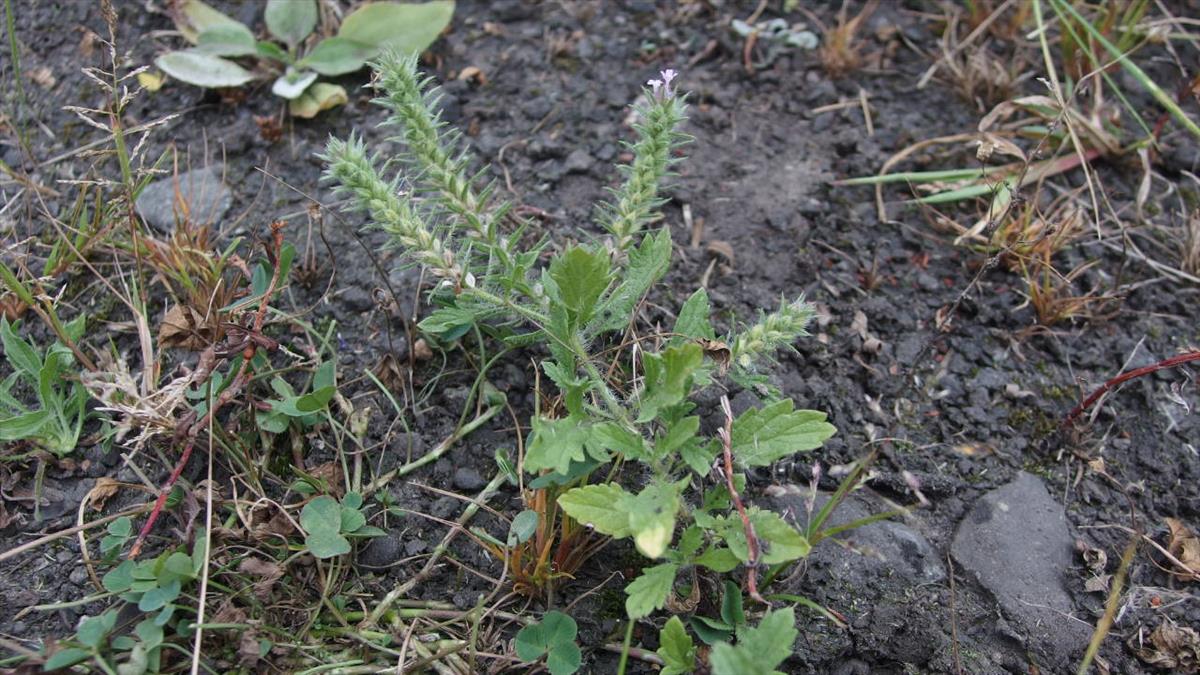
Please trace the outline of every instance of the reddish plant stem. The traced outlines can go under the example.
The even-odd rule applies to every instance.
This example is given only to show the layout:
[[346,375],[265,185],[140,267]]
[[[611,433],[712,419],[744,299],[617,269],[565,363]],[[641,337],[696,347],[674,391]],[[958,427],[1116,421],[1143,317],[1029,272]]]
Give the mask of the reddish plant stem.
[[[139,555],[146,539],[160,515],[170,493],[186,466],[194,449],[196,439],[200,433],[211,426],[218,412],[241,392],[251,379],[250,360],[253,350],[260,346],[268,350],[276,346],[273,340],[261,336],[269,301],[277,289],[281,273],[279,261],[283,242],[282,229],[285,223],[278,221],[271,225],[271,248],[267,251],[274,268],[270,282],[260,301],[254,317],[252,331],[247,331],[242,344],[233,349],[223,349],[222,354],[228,355],[249,352],[229,386],[217,397],[206,414],[186,427],[181,427],[176,434],[176,439],[187,439],[179,460],[161,489],[153,507],[128,554],[128,559],[134,559]],[[205,380],[217,366],[218,360],[216,345],[212,345],[200,356],[198,368]]]
[[741,518],[748,547],[747,578],[747,592],[752,599],[765,605],[770,605],[760,594],[757,587],[757,568],[759,563],[761,550],[754,528],[734,484],[731,439],[733,416],[729,400],[726,396],[722,396],[721,405],[726,418],[724,426],[718,432],[723,446],[724,472],[728,491],[732,501]]
[[1161,370],[1200,360],[1200,350],[1182,354],[1162,360],[1154,364],[1125,372],[1107,381],[1068,413],[1061,426],[1066,427],[1072,425],[1078,417],[1107,392],[1127,381]]

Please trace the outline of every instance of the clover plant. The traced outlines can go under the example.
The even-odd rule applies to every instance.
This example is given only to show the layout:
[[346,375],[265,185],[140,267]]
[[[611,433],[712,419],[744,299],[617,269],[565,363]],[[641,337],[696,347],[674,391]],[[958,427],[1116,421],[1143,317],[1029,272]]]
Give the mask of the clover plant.
[[367,525],[366,517],[361,511],[363,500],[361,493],[350,492],[342,497],[341,504],[333,497],[326,495],[318,496],[307,503],[301,511],[300,524],[305,532],[305,545],[316,558],[325,559],[343,555],[351,551],[350,538],[360,538],[381,536],[385,533],[377,527]]
[[[411,179],[387,179],[379,169],[390,160],[370,151],[357,136],[329,141],[324,156],[330,181],[389,236],[410,263],[423,265],[437,282],[430,299],[437,308],[419,327],[437,337],[485,336],[506,349],[541,349],[540,369],[557,390],[556,404],[533,413],[522,465],[542,490],[554,489],[555,499],[537,502],[538,489],[527,491],[526,502],[544,523],[557,518],[615,538],[629,538],[651,564],[626,586],[626,612],[635,620],[665,606],[680,572],[697,565],[724,574],[744,565],[751,596],[756,566],[784,564],[806,556],[810,546],[803,533],[775,512],[743,506],[737,495],[748,468],[764,467],[798,452],[815,449],[835,432],[822,412],[796,409],[792,400],[777,398],[735,417],[725,405],[716,436],[704,433],[694,394],[729,379],[750,384],[761,380],[774,352],[802,336],[815,311],[803,298],[787,301],[746,329],[717,337],[705,289],[696,290],[681,307],[669,332],[655,333],[634,328],[639,305],[670,266],[672,246],[669,228],[648,229],[663,202],[658,190],[687,138],[680,131],[686,112],[685,98],[673,88],[674,70],[651,82],[637,108],[632,163],[621,168],[623,180],[597,212],[605,238],[553,247],[544,239],[528,246],[522,222],[497,200],[490,186],[478,190],[456,133],[446,129],[437,111],[437,95],[411,55],[385,53],[375,64],[380,104],[391,111],[387,124],[405,148]],[[734,663],[758,633],[734,626],[740,638],[723,662]],[[774,631],[775,624],[791,618],[791,611],[768,614],[763,623]],[[512,541],[529,534],[520,527]]]
[[322,111],[345,103],[348,95],[342,86],[317,80],[320,76],[332,77],[356,71],[386,48],[415,53],[425,50],[447,26],[454,11],[454,2],[445,0],[421,3],[373,2],[365,3],[342,20],[336,34],[314,42],[309,39],[317,27],[319,16],[318,0],[267,0],[264,10],[266,28],[273,40],[258,40],[250,28],[199,0],[183,0],[172,13],[177,27],[192,47],[163,54],[154,61],[158,68],[179,80],[205,88],[242,87],[259,77],[231,59],[249,57],[272,63],[277,74],[271,92],[287,100],[290,114],[310,119]]
[[570,616],[558,611],[550,611],[545,614],[540,621],[523,627],[517,634],[515,640],[515,650],[518,657],[527,662],[537,661],[545,656],[547,668],[552,675],[570,675],[578,671],[583,656],[575,640],[578,631],[576,623]]

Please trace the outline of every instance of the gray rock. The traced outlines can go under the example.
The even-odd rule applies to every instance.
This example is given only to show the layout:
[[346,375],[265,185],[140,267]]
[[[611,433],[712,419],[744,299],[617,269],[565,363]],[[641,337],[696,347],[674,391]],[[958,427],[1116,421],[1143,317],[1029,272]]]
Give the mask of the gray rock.
[[357,560],[359,564],[369,568],[381,568],[389,566],[399,560],[402,556],[402,543],[400,537],[394,534],[389,534],[388,536],[371,539],[360,551]]
[[594,163],[592,156],[586,151],[581,149],[577,149],[570,152],[565,161],[565,168],[568,173],[583,173],[588,171]]
[[136,202],[137,211],[148,224],[164,233],[172,233],[177,223],[184,221],[199,225],[216,225],[232,204],[232,192],[221,179],[219,168],[212,166],[161,179],[149,184],[139,196]]
[[69,581],[77,586],[85,586],[88,582],[87,568],[81,565],[76,567],[69,573]]
[[473,468],[467,467],[461,467],[454,472],[453,479],[453,484],[456,489],[466,491],[476,491],[483,487],[486,483],[486,481],[480,472]]
[[[923,535],[902,521],[888,519],[838,533],[834,538],[844,542],[847,546],[821,545],[815,546],[809,557],[810,564],[826,563],[838,578],[853,585],[860,585],[870,578],[899,576],[915,584],[936,583],[945,579],[946,573],[941,557]],[[869,502],[865,496],[851,495],[837,507],[823,525],[824,529],[845,525],[888,509],[885,504]],[[795,517],[798,522],[806,522],[804,498],[808,488],[798,487],[800,491],[774,498],[772,509]],[[814,516],[823,506],[830,496],[821,492],[814,503]]]
[[951,550],[954,559],[995,597],[1006,617],[1027,641],[1029,646],[1057,659],[1071,659],[1082,653],[1091,633],[1088,624],[1068,617],[1075,608],[1063,585],[1063,575],[1072,564],[1072,542],[1064,509],[1050,494],[1040,478],[1021,471],[1013,481],[988,493],[978,500],[959,526]]

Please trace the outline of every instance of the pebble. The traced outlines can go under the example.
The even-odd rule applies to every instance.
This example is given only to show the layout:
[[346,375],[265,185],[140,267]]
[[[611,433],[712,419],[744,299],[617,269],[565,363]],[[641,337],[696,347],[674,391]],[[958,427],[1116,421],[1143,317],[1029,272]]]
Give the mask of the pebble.
[[454,472],[453,479],[453,484],[456,489],[464,491],[475,491],[481,489],[486,483],[486,481],[479,471],[473,468],[467,467],[461,467]]
[[1081,655],[1091,633],[1090,625],[1067,617],[1073,613],[1074,605],[1063,584],[1064,576],[1072,566],[1072,540],[1063,506],[1054,499],[1041,479],[1021,471],[1015,479],[978,499],[958,527],[951,549],[954,560],[994,596],[1013,628],[1029,642],[1028,646],[1056,660],[1069,659]]
[[147,223],[164,234],[169,234],[185,216],[191,223],[199,225],[216,225],[232,204],[232,192],[221,179],[221,167],[210,166],[161,179],[151,183],[142,191],[136,202],[137,211]]
[[568,173],[583,173],[588,171],[594,163],[592,156],[586,151],[582,149],[575,149],[569,153],[565,161],[565,168]]

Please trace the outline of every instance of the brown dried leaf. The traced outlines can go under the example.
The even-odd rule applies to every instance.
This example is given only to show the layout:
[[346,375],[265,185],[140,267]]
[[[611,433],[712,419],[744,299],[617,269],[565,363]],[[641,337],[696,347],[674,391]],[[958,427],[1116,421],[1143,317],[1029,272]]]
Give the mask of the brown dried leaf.
[[405,370],[392,353],[387,353],[382,358],[373,371],[373,373],[379,381],[385,385],[389,391],[396,393],[404,391],[405,374]]
[[456,79],[463,81],[473,81],[481,86],[487,84],[488,79],[483,71],[479,67],[473,66],[467,66],[460,71]]
[[412,352],[415,359],[421,361],[426,361],[432,358],[433,353],[427,342],[422,337],[414,343]]
[[1149,635],[1150,648],[1139,640],[1137,634],[1130,638],[1130,645],[1144,662],[1157,667],[1183,673],[1200,673],[1200,633],[1189,627],[1180,627],[1168,621],[1164,621]]
[[176,347],[196,351],[203,349],[213,342],[214,336],[211,327],[205,324],[203,318],[193,308],[175,305],[165,315],[159,327],[158,341],[160,345],[166,348]]
[[285,538],[295,531],[293,523],[279,507],[270,503],[262,503],[252,509],[250,515],[251,536],[255,539],[260,541],[275,538]]
[[731,349],[724,341],[701,338],[695,341],[700,345],[707,356],[717,363],[721,374],[724,374],[728,369],[731,358]]
[[708,243],[705,249],[707,253],[724,258],[727,264],[732,267],[734,263],[734,250],[732,246],[729,242],[721,240],[715,240]]
[[109,477],[100,477],[86,496],[86,500],[90,503],[92,508],[96,511],[101,511],[109,498],[110,498],[118,492],[121,486],[119,482]]
[[264,602],[268,600],[275,584],[283,575],[284,571],[282,567],[275,562],[255,557],[247,557],[241,561],[238,568],[240,572],[258,578],[253,585],[253,592],[256,597]]
[[1195,580],[1200,579],[1200,539],[1180,520],[1173,518],[1165,518],[1170,531],[1167,548],[1169,553],[1174,556],[1185,569],[1173,572],[1173,575],[1182,580]]
[[250,672],[254,672],[258,669],[256,667],[260,659],[260,638],[254,630],[247,630],[241,634],[239,641],[238,654],[239,665]]

